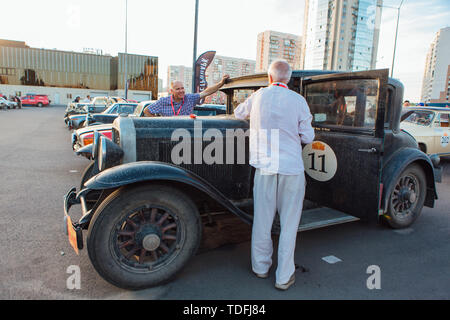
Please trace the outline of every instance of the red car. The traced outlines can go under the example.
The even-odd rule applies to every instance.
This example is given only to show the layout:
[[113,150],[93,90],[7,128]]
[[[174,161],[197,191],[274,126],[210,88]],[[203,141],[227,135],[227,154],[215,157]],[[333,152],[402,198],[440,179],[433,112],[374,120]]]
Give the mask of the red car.
[[41,107],[49,105],[51,101],[49,100],[47,95],[39,94],[28,94],[22,97],[21,96],[22,104],[23,105],[30,105],[34,106]]

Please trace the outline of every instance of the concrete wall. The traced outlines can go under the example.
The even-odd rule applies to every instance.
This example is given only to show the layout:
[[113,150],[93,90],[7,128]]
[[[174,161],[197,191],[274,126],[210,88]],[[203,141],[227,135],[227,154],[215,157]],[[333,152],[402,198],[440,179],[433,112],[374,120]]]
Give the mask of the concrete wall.
[[[124,97],[124,90],[100,90],[84,89],[72,88],[50,87],[31,86],[13,85],[0,85],[0,93],[7,96],[19,94],[22,96],[29,93],[40,94],[44,94],[48,95],[51,102],[51,104],[62,104],[64,105],[74,100],[78,95],[83,100],[88,94],[92,97],[99,96],[117,96]],[[152,91],[146,91],[128,90],[128,99],[138,100],[136,101],[152,100]],[[156,101],[158,97],[153,97]]]

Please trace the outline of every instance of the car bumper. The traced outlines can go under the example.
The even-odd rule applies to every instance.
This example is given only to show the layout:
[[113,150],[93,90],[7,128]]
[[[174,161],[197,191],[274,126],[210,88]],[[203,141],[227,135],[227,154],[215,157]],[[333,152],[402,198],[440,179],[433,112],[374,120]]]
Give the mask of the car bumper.
[[77,254],[79,254],[79,250],[83,249],[83,242],[82,231],[81,226],[77,223],[73,223],[69,213],[70,208],[75,204],[80,204],[84,202],[84,206],[82,205],[85,209],[85,202],[83,197],[83,201],[78,196],[77,198],[76,187],[70,189],[68,193],[64,197],[64,226],[65,232],[70,244]]

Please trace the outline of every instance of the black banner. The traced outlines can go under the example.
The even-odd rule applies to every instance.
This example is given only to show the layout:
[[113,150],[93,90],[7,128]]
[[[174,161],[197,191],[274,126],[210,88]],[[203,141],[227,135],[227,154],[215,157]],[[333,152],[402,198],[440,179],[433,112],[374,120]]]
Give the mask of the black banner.
[[[207,51],[200,55],[195,64],[195,93],[199,93],[203,91],[207,88],[206,74],[206,70],[214,58],[216,51]],[[203,101],[199,102],[202,103]]]

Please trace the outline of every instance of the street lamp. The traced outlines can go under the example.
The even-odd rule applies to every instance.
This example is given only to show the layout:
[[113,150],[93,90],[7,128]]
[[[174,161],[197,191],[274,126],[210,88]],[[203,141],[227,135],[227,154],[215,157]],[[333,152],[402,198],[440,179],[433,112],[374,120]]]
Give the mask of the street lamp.
[[128,90],[127,71],[127,14],[128,0],[126,0],[126,12],[125,31],[125,47],[124,66],[124,93],[125,97],[123,98],[127,99]]
[[193,58],[192,77],[192,93],[195,93],[195,86],[196,68],[197,50],[197,37],[198,17],[198,10],[199,0],[195,0],[195,15],[194,34],[194,39],[193,54]]
[[394,66],[396,50],[397,41],[398,31],[399,22],[400,14],[400,9],[404,1],[405,0],[401,0],[400,5],[397,7],[390,6],[376,5],[379,7],[383,7],[395,9],[397,10],[397,18],[396,29],[395,38],[393,55],[391,71],[391,77],[393,77]]

